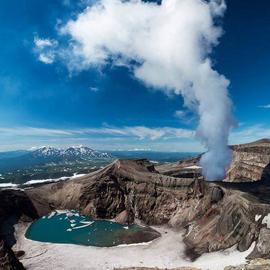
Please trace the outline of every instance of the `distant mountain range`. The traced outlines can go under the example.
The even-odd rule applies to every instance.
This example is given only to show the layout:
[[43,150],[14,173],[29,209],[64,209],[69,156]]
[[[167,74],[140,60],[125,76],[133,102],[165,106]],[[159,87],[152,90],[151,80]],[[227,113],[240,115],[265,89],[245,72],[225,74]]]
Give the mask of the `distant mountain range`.
[[13,170],[31,167],[39,165],[56,164],[74,163],[85,162],[96,160],[101,160],[112,159],[113,157],[110,153],[97,151],[85,146],[71,147],[64,149],[57,148],[53,147],[49,147],[41,147],[34,150],[24,150],[18,151],[4,152],[0,153],[0,171]]
[[86,160],[99,159],[103,159],[112,158],[111,154],[104,152],[97,151],[85,146],[80,146],[78,147],[70,147],[66,149],[63,149],[51,147],[43,147],[31,152],[31,155],[36,158],[46,158],[60,160],[60,161],[65,160],[69,161],[69,160],[73,161],[74,160]]

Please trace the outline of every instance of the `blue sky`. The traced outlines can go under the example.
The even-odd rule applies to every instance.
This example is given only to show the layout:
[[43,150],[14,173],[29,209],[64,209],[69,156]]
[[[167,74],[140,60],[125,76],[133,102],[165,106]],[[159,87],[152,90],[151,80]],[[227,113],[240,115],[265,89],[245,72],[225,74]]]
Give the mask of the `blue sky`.
[[[204,149],[193,135],[197,124],[197,116],[183,108],[182,96],[168,95],[147,86],[135,79],[129,69],[123,66],[117,67],[92,68],[81,72],[70,72],[64,64],[59,61],[54,61],[50,64],[46,64],[38,59],[38,54],[35,48],[35,39],[57,39],[60,43],[65,41],[63,37],[59,39],[58,26],[77,16],[90,2],[71,0],[19,0],[2,0],[0,4],[0,33],[1,37],[0,50],[0,150],[19,149],[42,145],[62,146],[84,144],[99,149],[150,149],[164,151],[200,151]],[[266,0],[255,1],[227,0],[227,10],[222,22],[224,33],[219,44],[212,53],[212,59],[215,63],[215,69],[226,76],[231,82],[229,89],[234,105],[234,115],[238,122],[239,127],[232,130],[230,142],[235,143],[245,142],[264,137],[270,137],[270,110],[267,106],[270,102],[269,50],[270,38],[270,2]]]

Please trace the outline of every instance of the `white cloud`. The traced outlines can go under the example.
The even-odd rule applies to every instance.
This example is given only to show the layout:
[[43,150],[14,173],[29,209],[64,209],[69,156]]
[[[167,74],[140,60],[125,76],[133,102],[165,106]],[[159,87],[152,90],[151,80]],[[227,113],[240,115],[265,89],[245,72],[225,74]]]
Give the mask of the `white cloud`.
[[175,111],[174,115],[175,117],[180,119],[181,120],[185,119],[186,115],[186,112],[182,110],[179,110]]
[[41,48],[48,47],[52,47],[55,43],[55,41],[48,39],[43,39],[38,37],[34,37],[34,43],[36,47]]
[[100,90],[96,87],[90,87],[90,89],[89,87],[90,91],[94,92],[98,92]]
[[[163,0],[161,5],[137,0],[130,1],[114,0],[100,0],[83,11],[75,20],[71,20],[61,29],[61,33],[70,36],[70,43],[66,52],[65,58],[70,69],[78,70],[107,65],[125,65],[133,72],[134,77],[148,85],[169,93],[181,94],[184,98],[185,105],[199,114],[199,125],[197,133],[203,143],[209,151],[201,160],[205,176],[209,179],[215,179],[222,178],[226,167],[230,161],[231,155],[227,147],[229,131],[233,123],[231,112],[231,102],[228,96],[228,89],[229,81],[213,69],[211,60],[209,56],[213,46],[218,45],[218,39],[222,33],[222,29],[215,24],[215,18],[223,16],[226,6],[223,0]],[[149,135],[152,137],[159,136],[160,131],[156,131],[156,135]]]
[[54,56],[51,54],[40,53],[38,57],[38,59],[42,62],[46,64],[52,64],[54,61]]
[[260,108],[264,108],[269,109],[270,108],[270,104],[265,104],[267,105],[263,105],[257,106]]
[[38,60],[44,63],[45,64],[51,64],[54,62],[56,55],[56,49],[58,45],[58,42],[54,40],[50,39],[43,39],[36,36],[34,38],[34,46],[35,44],[34,50],[37,55]]

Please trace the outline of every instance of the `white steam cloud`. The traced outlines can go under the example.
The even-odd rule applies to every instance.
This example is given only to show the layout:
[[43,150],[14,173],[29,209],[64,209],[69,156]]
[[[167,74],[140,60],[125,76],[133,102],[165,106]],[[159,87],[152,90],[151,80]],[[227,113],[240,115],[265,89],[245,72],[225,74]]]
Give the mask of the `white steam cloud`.
[[163,0],[161,5],[137,0],[126,1],[122,0],[102,0],[89,7],[74,20],[70,21],[61,29],[61,33],[71,36],[71,42],[69,48],[69,67],[73,69],[85,69],[92,67],[107,65],[125,65],[132,71],[135,77],[147,85],[169,93],[181,94],[184,98],[185,106],[199,114],[199,123],[197,134],[207,148],[207,152],[202,156],[201,163],[205,177],[209,180],[215,180],[224,178],[225,168],[230,164],[231,154],[227,146],[230,127],[232,126],[231,103],[227,90],[229,82],[225,77],[214,70],[210,57],[212,47],[218,44],[218,39],[222,33],[222,29],[215,24],[216,19],[223,16],[226,6],[223,0]]

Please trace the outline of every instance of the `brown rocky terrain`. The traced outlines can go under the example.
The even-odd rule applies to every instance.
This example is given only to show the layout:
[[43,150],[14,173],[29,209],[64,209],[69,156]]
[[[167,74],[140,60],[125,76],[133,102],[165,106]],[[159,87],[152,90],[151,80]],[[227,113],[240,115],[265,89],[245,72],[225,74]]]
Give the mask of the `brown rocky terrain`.
[[253,260],[246,264],[244,264],[237,266],[228,266],[223,270],[270,270],[270,260],[260,259],[255,259],[257,260]]
[[[254,260],[251,261],[251,262],[237,266],[228,266],[223,270],[270,270],[270,260],[258,259]],[[138,267],[134,267],[130,268],[118,268],[114,270],[201,270],[196,268],[190,267],[184,267],[169,269],[152,268]]]
[[[249,258],[270,258],[270,235],[269,230],[263,221],[270,211],[270,185],[269,168],[266,157],[270,148],[270,142],[262,141],[247,145],[234,147],[234,159],[231,168],[238,166],[239,170],[238,174],[255,179],[255,175],[260,176],[260,181],[245,183],[215,182],[206,182],[200,176],[199,169],[195,166],[199,158],[191,159],[177,163],[154,167],[148,160],[118,160],[100,170],[76,179],[30,188],[23,191],[15,190],[0,190],[0,228],[1,236],[11,247],[15,240],[13,236],[13,225],[20,220],[31,220],[49,213],[57,209],[75,209],[84,214],[98,218],[115,219],[123,223],[131,223],[136,219],[150,225],[168,225],[177,230],[185,230],[184,239],[186,246],[186,255],[194,259],[204,253],[222,250],[236,245],[239,251],[247,250],[255,240],[256,245]],[[261,158],[261,172],[255,171],[252,175],[245,171],[243,164],[247,161],[239,162],[235,160],[251,156],[254,149],[254,155]],[[258,163],[250,163],[251,169],[257,167]],[[236,173],[231,172],[232,177],[236,177]]]

